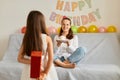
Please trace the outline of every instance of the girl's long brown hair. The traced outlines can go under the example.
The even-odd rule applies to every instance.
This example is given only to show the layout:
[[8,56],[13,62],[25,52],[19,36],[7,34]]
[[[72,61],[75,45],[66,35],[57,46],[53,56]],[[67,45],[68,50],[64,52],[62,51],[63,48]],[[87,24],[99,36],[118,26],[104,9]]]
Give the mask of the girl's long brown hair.
[[44,16],[41,12],[37,11],[31,11],[28,16],[27,18],[26,31],[24,36],[22,46],[23,44],[23,55],[26,54],[24,55],[31,56],[31,52],[34,51],[42,51],[43,47],[43,43],[41,37],[41,33],[47,34],[46,29],[45,21]]
[[[69,32],[66,37],[68,39],[72,39],[73,37],[73,33],[70,27]],[[70,22],[70,26],[71,24],[71,19],[67,17],[66,17],[61,20],[61,24],[62,24],[64,20],[69,20]],[[63,32],[62,27],[60,30],[59,36],[61,36]]]

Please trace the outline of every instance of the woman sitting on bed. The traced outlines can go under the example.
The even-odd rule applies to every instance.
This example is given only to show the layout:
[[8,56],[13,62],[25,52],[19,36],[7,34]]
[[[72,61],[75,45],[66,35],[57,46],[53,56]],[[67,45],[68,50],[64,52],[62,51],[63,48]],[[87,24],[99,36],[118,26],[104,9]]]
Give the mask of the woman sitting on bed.
[[54,53],[55,53],[54,58],[54,63],[58,66],[59,66],[66,68],[74,68],[76,63],[78,63],[83,57],[85,52],[84,52],[83,48],[79,47],[78,46],[78,38],[75,34],[74,36],[73,33],[71,29],[71,20],[68,18],[66,17],[62,19],[61,24],[61,29],[59,35],[56,35],[54,39],[54,50],[55,48]]

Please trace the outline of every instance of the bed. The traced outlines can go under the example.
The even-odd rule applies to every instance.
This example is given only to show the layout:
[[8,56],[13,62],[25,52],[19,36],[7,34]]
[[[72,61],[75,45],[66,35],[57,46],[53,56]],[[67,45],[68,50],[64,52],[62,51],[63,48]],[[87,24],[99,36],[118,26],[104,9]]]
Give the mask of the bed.
[[[74,69],[69,69],[58,67],[56,67],[57,72],[58,74],[59,80],[120,80],[120,47],[118,39],[116,34],[114,33],[79,33],[81,34],[76,34],[79,38],[79,46],[83,47],[86,49],[86,53],[85,56]],[[15,33],[17,34],[11,34],[9,38],[8,47],[3,58],[0,62],[0,80],[20,80],[21,73],[23,68],[23,64],[19,63],[18,64],[17,57],[20,46],[22,42],[23,36],[23,34],[21,34]],[[52,39],[53,39],[55,35],[51,35]]]

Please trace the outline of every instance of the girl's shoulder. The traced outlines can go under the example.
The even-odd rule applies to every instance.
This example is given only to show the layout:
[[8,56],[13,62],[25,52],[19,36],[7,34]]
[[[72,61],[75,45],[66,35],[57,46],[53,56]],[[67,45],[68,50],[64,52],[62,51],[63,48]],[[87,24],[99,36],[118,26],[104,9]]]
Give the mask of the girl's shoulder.
[[46,39],[49,40],[52,38],[48,35],[46,35]]
[[42,39],[43,37],[45,41],[45,39],[49,41],[51,38],[51,37],[46,34],[42,34]]

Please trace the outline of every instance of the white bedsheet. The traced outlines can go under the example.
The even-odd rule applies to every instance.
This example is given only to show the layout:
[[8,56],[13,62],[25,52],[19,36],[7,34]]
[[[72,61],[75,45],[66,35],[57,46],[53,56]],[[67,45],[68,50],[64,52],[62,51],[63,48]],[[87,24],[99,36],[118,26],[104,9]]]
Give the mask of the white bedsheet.
[[98,34],[92,33],[94,34],[90,33],[92,34],[78,34],[79,40],[79,46],[85,47],[86,49],[86,56],[81,60],[80,64],[114,64],[119,66],[120,68],[120,47],[118,39],[116,34],[114,33],[96,33]]
[[20,80],[21,74],[23,68],[23,64],[17,63],[18,62],[6,61],[1,61],[0,64],[0,80]]
[[57,67],[57,69],[58,75],[60,80],[120,80],[120,71],[119,67],[118,67],[114,65],[106,64],[108,65],[98,65],[92,64],[94,65],[81,64],[83,65],[79,65],[79,67],[77,67],[74,69],[67,69],[59,67]]
[[[77,34],[79,38],[79,46],[87,48],[86,49],[86,53],[85,57],[81,60],[75,69],[67,69],[59,67],[56,67],[59,79],[60,80],[120,80],[120,47],[119,43],[117,39],[118,39],[116,35],[117,34],[111,33],[82,33],[84,34],[80,33],[82,34]],[[9,41],[8,48],[6,51],[5,56],[4,56],[2,61],[0,61],[0,80],[20,80],[21,73],[23,68],[23,65],[17,62],[17,57],[20,46],[22,42],[23,36],[23,34],[12,34],[10,37]]]

